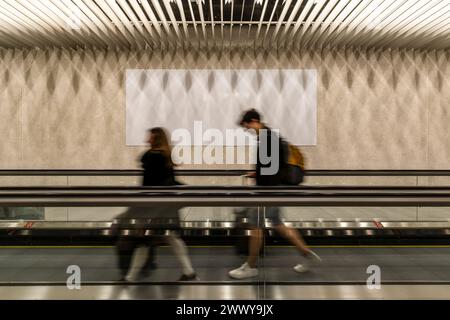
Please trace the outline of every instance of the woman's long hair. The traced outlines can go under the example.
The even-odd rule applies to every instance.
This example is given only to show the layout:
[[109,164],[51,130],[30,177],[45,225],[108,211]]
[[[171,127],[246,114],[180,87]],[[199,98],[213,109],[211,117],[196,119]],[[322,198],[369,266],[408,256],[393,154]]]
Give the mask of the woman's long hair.
[[171,147],[168,141],[168,136],[165,129],[164,129],[160,127],[155,127],[150,129],[149,128],[149,133],[153,135],[154,135],[154,142],[151,147],[151,150],[154,150],[161,151],[166,158],[168,159],[168,163],[171,167],[175,166],[175,165],[172,160],[171,153],[172,152]]

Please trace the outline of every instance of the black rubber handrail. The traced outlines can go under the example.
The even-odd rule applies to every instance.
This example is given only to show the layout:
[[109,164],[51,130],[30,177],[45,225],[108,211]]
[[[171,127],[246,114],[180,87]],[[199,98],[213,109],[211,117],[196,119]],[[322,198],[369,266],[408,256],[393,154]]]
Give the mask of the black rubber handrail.
[[[142,170],[130,169],[88,169],[84,170],[78,169],[5,169],[0,171],[0,176],[138,176],[142,175]],[[450,170],[427,170],[422,170],[306,170],[306,176],[450,176]],[[181,169],[175,171],[177,176],[243,176],[249,169],[236,169],[232,170],[224,169]]]
[[370,193],[366,192],[344,193],[337,190],[328,193],[318,192],[258,192],[258,188],[250,192],[237,192],[232,189],[227,190],[204,192],[193,191],[173,192],[177,190],[149,190],[145,192],[136,190],[132,192],[116,192],[68,193],[68,190],[56,190],[41,192],[0,193],[0,206],[89,206],[172,206],[176,207],[193,206],[318,206],[387,206],[391,207],[418,206],[450,206],[450,191],[443,193],[424,193],[420,192],[406,193],[400,191],[395,193],[380,192]]
[[260,192],[275,192],[279,193],[296,191],[301,192],[306,192],[315,191],[319,192],[348,191],[360,191],[364,190],[369,192],[378,191],[414,191],[418,192],[423,191],[450,191],[450,186],[406,186],[364,185],[309,185],[287,186],[267,186],[245,185],[187,185],[165,186],[91,186],[86,186],[0,186],[0,194],[7,192],[29,192],[40,191],[44,192],[73,191],[119,191],[128,192],[137,191],[142,193],[149,192],[168,191],[176,192],[209,190],[213,191],[222,190],[237,191]]

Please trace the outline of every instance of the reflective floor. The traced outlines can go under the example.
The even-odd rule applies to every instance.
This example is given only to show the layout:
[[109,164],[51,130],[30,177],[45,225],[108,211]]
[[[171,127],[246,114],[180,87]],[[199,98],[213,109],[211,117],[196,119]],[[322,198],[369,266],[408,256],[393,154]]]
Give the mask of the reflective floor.
[[70,290],[64,285],[38,285],[30,286],[26,285],[10,286],[0,285],[0,299],[5,300],[108,300],[134,299],[141,300],[152,299],[165,300],[169,299],[186,300],[224,300],[235,299],[246,300],[267,299],[300,300],[325,299],[329,300],[350,299],[417,299],[450,300],[450,285],[382,285],[380,289],[370,289],[364,285],[268,285],[264,286],[246,285],[156,285],[145,284],[147,285],[83,285],[80,290]]

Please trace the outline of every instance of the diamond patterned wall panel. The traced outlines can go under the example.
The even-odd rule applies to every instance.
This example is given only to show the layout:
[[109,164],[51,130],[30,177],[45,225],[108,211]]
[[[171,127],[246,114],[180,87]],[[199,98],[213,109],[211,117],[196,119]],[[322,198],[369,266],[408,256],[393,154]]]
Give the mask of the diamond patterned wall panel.
[[276,51],[256,52],[245,50],[221,51],[182,51],[169,54],[159,52],[88,49],[84,50],[58,49],[36,50],[9,49],[0,51],[0,128],[3,139],[0,140],[0,168],[95,169],[136,168],[138,155],[144,150],[140,147],[125,147],[125,69],[183,68],[188,69],[219,68],[223,69],[282,68],[317,69],[318,86],[317,91],[317,146],[304,148],[310,169],[449,169],[450,137],[448,130],[450,108],[449,51],[424,52],[409,50],[335,50],[288,52],[280,53]]

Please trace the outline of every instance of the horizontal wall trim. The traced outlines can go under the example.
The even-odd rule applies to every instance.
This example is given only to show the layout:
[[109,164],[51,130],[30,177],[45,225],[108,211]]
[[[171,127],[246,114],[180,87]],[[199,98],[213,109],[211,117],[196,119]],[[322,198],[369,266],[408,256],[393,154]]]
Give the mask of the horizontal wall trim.
[[[54,169],[9,169],[7,170],[0,170],[0,176],[142,176],[142,170],[130,169]],[[450,176],[450,170],[427,170],[422,170],[308,170],[304,173],[308,176]],[[237,169],[233,170],[221,169],[208,169],[204,170],[200,169],[182,169],[174,171],[177,176],[242,176],[250,169]]]

